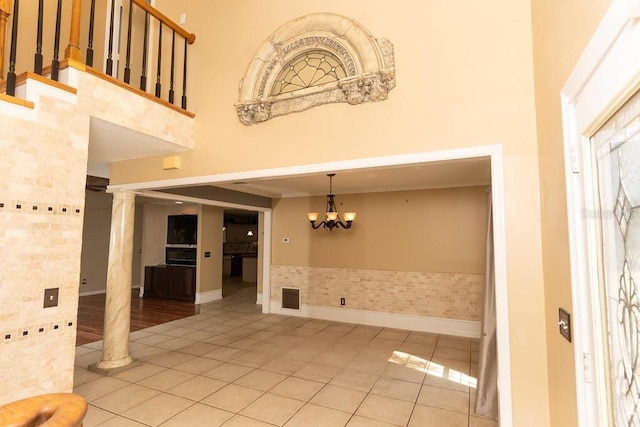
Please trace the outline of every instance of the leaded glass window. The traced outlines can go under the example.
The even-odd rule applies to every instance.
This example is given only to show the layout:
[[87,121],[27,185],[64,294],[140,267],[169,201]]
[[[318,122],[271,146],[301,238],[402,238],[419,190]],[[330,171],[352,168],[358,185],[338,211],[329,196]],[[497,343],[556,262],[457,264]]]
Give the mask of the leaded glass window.
[[344,67],[337,57],[328,51],[317,50],[315,51],[308,51],[301,54],[292,59],[288,64],[284,66],[273,85],[271,95],[278,95],[328,83],[335,82],[347,76]]

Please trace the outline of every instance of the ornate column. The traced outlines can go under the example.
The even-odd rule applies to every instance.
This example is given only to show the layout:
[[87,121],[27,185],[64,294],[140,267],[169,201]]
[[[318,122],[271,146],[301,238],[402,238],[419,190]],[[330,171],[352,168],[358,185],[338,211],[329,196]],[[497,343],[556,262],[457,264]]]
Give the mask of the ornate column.
[[10,15],[11,6],[10,4],[10,0],[0,0],[0,82],[4,81],[4,51],[6,36],[6,26],[8,18]]
[[65,58],[70,58],[81,62],[82,58],[81,52],[79,47],[80,43],[81,9],[81,0],[72,0],[71,21],[69,44],[65,51]]
[[135,194],[131,192],[120,191],[113,193],[113,198],[107,278],[103,342],[102,356],[100,361],[90,366],[90,370],[108,375],[136,365],[129,353],[129,341],[131,306],[131,284],[134,227]]

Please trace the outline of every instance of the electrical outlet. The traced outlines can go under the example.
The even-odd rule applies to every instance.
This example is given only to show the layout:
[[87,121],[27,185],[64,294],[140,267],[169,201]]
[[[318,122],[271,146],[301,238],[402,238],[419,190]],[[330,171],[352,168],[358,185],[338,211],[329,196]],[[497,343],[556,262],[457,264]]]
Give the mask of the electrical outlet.
[[81,282],[82,285],[87,285],[87,279],[85,278],[83,278]]
[[50,288],[44,290],[44,303],[43,307],[45,308],[58,306],[58,302],[59,288]]
[[343,306],[346,304],[345,298],[340,298],[340,305]]

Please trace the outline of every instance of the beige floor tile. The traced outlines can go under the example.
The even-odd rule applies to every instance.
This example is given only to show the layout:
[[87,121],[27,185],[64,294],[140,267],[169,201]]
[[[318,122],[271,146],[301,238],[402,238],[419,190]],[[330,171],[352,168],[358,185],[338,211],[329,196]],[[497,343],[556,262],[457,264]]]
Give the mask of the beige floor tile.
[[347,412],[354,413],[362,402],[366,396],[367,393],[347,388],[335,386],[328,384],[313,397],[310,402],[323,406]]
[[169,368],[179,365],[195,358],[195,356],[188,354],[175,351],[167,351],[165,348],[165,352],[159,355],[148,360],[151,363]]
[[414,405],[413,403],[376,395],[369,394],[357,410],[356,414],[368,418],[402,426],[406,425],[411,415]]
[[328,351],[319,355],[312,361],[315,363],[326,366],[330,366],[340,368],[344,368],[352,362],[357,353],[354,351],[350,352],[342,351]]
[[147,427],[146,425],[120,416],[116,416],[101,424],[100,423],[100,427]]
[[87,370],[87,369],[75,366],[74,369],[74,387],[96,379],[101,377],[101,375]]
[[364,372],[372,374],[379,375],[386,369],[388,363],[388,359],[380,357],[378,358],[372,359],[357,357],[346,366],[346,370],[351,370],[355,371]]
[[135,384],[130,385],[120,389],[94,400],[92,405],[114,413],[120,414],[131,408],[144,402],[159,394],[159,391]]
[[268,371],[275,372],[287,375],[291,375],[300,369],[308,363],[302,361],[298,361],[277,357],[264,364],[261,368]]
[[178,414],[161,425],[163,427],[183,427],[187,426],[192,427],[215,427],[220,426],[235,415],[234,414],[223,410],[202,404],[197,403],[184,411]]
[[285,427],[344,427],[352,415],[352,414],[325,407],[312,404],[305,404],[285,425]]
[[330,382],[330,384],[337,386],[349,388],[365,392],[369,392],[378,379],[379,375],[369,373],[350,370],[343,370],[336,375]]
[[438,341],[439,336],[435,334],[421,333],[415,332],[411,332],[405,341],[405,343],[413,343],[426,345],[435,347]]
[[318,365],[314,363],[308,363],[294,373],[293,376],[320,382],[327,383],[333,379],[340,371],[339,368],[321,365]]
[[263,391],[267,391],[269,390],[284,380],[288,376],[281,374],[259,369],[257,369],[248,373],[234,382],[235,384],[253,388]]
[[240,415],[236,415],[224,424],[224,427],[273,427],[273,424],[266,423],[247,417]]
[[245,375],[253,370],[253,368],[248,367],[231,363],[224,363],[202,374],[202,375],[219,380],[228,382],[232,382]]
[[433,358],[442,358],[463,361],[470,362],[470,350],[460,350],[437,346],[433,354]]
[[468,427],[468,415],[458,413],[441,409],[416,404],[410,419],[408,426],[413,427],[435,426],[442,427]]
[[158,390],[163,391],[167,391],[187,380],[194,377],[194,375],[185,372],[172,369],[167,369],[163,371],[139,381],[138,384]]
[[132,332],[131,332],[129,336],[131,341],[135,341],[149,336],[154,334],[155,333],[149,331],[145,329],[146,330],[140,330]]
[[113,376],[117,378],[134,383],[149,377],[167,369],[169,369],[162,366],[156,365],[149,363],[142,363],[142,364],[127,370],[118,373]]
[[427,385],[423,385],[418,398],[417,403],[427,406],[435,407],[461,413],[468,414],[469,410],[469,393],[457,391],[444,388],[440,388]]
[[469,351],[471,344],[471,339],[467,338],[454,337],[450,336],[441,336],[438,341],[438,347],[441,347],[453,349],[464,350]]
[[[96,350],[95,348],[87,347],[85,344],[84,346],[80,346],[76,347],[75,354],[76,357],[81,355],[94,352]],[[97,349],[98,350],[100,350],[101,349]]]
[[183,338],[174,338],[170,340],[164,341],[155,346],[158,347],[170,350],[177,350],[185,347],[195,343],[196,341]]
[[[231,343],[240,339],[242,338],[237,337],[239,336],[222,333],[204,341],[207,343],[219,346],[225,346]],[[229,328],[232,329],[234,328]]]
[[351,331],[350,331],[349,335],[353,335],[373,338],[384,329],[380,327],[368,326],[358,325]]
[[355,415],[351,418],[346,427],[395,427],[395,425],[376,420],[374,420],[364,417]]
[[167,335],[157,334],[151,334],[147,336],[136,340],[137,343],[153,346],[154,346],[165,341],[167,341],[173,339],[173,337]]
[[420,344],[414,343],[409,343],[405,342],[399,347],[399,351],[419,357],[425,359],[430,359],[433,355],[435,350],[435,346],[431,345]]
[[380,378],[370,392],[374,394],[415,403],[418,397],[421,387],[418,383],[389,378]]
[[94,350],[93,351],[87,352],[83,354],[76,355],[74,365],[78,367],[85,368],[85,369],[90,365],[99,361],[102,355],[102,351]]
[[194,401],[199,401],[225,386],[229,383],[202,376],[196,376],[174,387],[167,392]]
[[379,339],[384,339],[396,341],[403,341],[409,336],[409,331],[404,331],[389,329],[385,328],[375,336]]
[[195,330],[180,337],[198,342],[201,342],[211,338],[215,336],[215,334],[211,332],[202,330]]
[[245,338],[238,340],[228,344],[229,347],[234,348],[245,350],[253,350],[265,344],[264,341],[250,338]]
[[390,378],[422,384],[425,377],[425,369],[426,363],[418,363],[410,365],[402,365],[390,362],[382,375],[383,378]]
[[322,388],[326,385],[324,383],[293,377],[288,377],[270,390],[271,393],[300,400],[307,402]]
[[264,394],[264,393],[258,390],[233,384],[229,384],[200,401],[203,403],[235,413],[239,412]]
[[322,331],[336,334],[345,335],[351,332],[356,326],[357,325],[343,324],[333,324],[328,326]]
[[189,328],[183,327],[178,326],[177,324],[173,322],[168,322],[170,323],[166,324],[171,326],[172,327],[163,331],[162,332],[163,335],[168,335],[172,337],[183,337],[188,334],[194,332],[194,330]]
[[116,416],[116,415],[112,413],[99,408],[92,405],[88,405],[87,412],[83,420],[83,427],[94,427]]
[[87,402],[91,402],[96,399],[117,390],[127,386],[131,383],[112,377],[101,377],[80,385],[74,388],[74,393],[78,394],[87,400]]
[[498,422],[493,420],[481,417],[479,417],[471,415],[469,418],[469,427],[498,427]]
[[245,351],[240,349],[233,348],[227,347],[221,347],[214,350],[202,356],[205,357],[215,359],[223,361],[230,361],[239,356],[245,353]]
[[281,426],[285,424],[304,404],[304,402],[282,396],[275,395],[270,393],[266,393],[240,412],[240,414],[265,422]]
[[212,359],[204,357],[196,357],[181,364],[174,366],[173,369],[191,373],[194,374],[201,374],[210,370],[224,363],[220,360]]
[[180,352],[189,354],[197,356],[201,356],[221,347],[216,345],[204,342],[196,342],[180,349],[179,350]]
[[165,393],[161,393],[147,401],[124,412],[122,415],[126,417],[150,426],[157,426],[168,420],[177,414],[183,411],[195,403],[189,400],[174,396]]
[[156,347],[150,346],[144,346],[146,347],[135,350],[130,353],[133,358],[137,360],[146,361],[157,357],[163,354],[167,354],[168,350]]

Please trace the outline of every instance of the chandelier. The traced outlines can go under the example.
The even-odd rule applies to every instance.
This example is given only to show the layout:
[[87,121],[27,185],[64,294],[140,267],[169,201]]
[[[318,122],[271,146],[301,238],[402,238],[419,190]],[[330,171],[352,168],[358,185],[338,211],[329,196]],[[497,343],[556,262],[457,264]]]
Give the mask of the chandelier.
[[331,231],[335,228],[339,228],[341,227],[347,229],[351,227],[356,215],[356,212],[348,212],[344,214],[344,223],[341,219],[336,207],[334,198],[335,196],[332,191],[332,179],[335,175],[335,173],[327,174],[330,180],[330,190],[327,196],[327,201],[325,219],[316,225],[316,222],[320,213],[314,212],[307,213],[308,220],[309,220],[313,229],[323,228],[327,228]]

